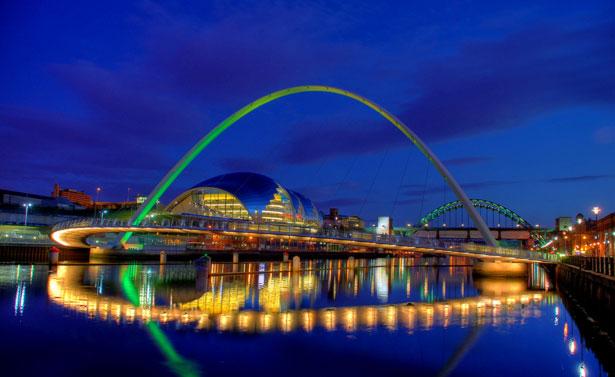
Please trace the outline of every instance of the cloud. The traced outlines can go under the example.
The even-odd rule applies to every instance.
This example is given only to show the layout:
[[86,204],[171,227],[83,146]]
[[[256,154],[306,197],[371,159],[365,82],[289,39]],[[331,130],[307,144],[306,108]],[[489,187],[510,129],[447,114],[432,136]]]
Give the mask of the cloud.
[[349,197],[347,198],[339,198],[321,201],[318,201],[314,204],[322,211],[326,211],[330,208],[336,208],[354,206],[363,204],[365,200],[360,198]]
[[454,55],[424,63],[417,71],[415,78],[418,97],[407,104],[400,117],[414,126],[420,136],[430,141],[439,141],[501,129],[521,126],[534,116],[571,105],[588,104],[615,104],[615,77],[612,73],[612,64],[615,59],[615,50],[612,43],[613,24],[605,24],[575,29],[547,24],[511,34],[500,40],[468,42]]
[[156,141],[165,140],[168,144],[192,136],[195,129],[201,128],[206,118],[193,102],[183,100],[167,93],[154,91],[139,82],[141,73],[109,70],[87,61],[81,61],[70,64],[56,64],[50,67],[51,72],[62,82],[76,94],[86,107],[92,125],[97,131],[145,141]]
[[606,180],[615,178],[615,175],[611,174],[605,174],[603,175],[587,175],[571,176],[551,178],[546,180],[546,182],[551,183],[569,183],[586,182],[590,182],[602,180]]
[[593,135],[594,137],[595,142],[599,144],[615,144],[615,127],[603,127],[596,130]]
[[338,65],[352,58],[355,48],[352,43],[341,44],[325,42],[325,38],[321,38],[328,28],[316,29],[308,26],[323,19],[323,11],[317,7],[287,6],[264,4],[253,7],[249,10],[241,9],[222,16],[213,23],[204,24],[181,15],[167,13],[164,9],[158,8],[154,14],[155,24],[149,29],[144,63],[151,71],[151,77],[165,78],[160,86],[210,102],[224,102],[259,96],[274,88],[297,84],[298,80],[309,81],[322,72],[333,70]]
[[409,140],[397,130],[389,126],[372,122],[358,121],[345,122],[336,120],[329,120],[322,130],[316,133],[312,130],[320,126],[310,124],[302,124],[292,128],[300,130],[292,133],[280,152],[280,159],[289,164],[304,164],[340,156],[350,156],[380,151],[384,149],[411,145]]
[[[552,183],[556,184],[571,183],[593,182],[596,181],[614,179],[615,175],[611,174],[600,174],[596,175],[589,175],[569,176],[532,179],[506,180],[490,180],[473,182],[459,183],[464,191],[475,190],[479,190],[487,188],[513,185],[529,183],[531,184],[540,183]],[[413,198],[438,194],[444,192],[449,192],[450,188],[442,181],[442,185],[433,185],[425,187],[424,185],[412,184],[402,185],[402,194],[406,197]]]
[[[431,143],[526,125],[534,117],[570,106],[615,104],[615,77],[612,73],[612,63],[615,59],[615,51],[612,46],[613,25],[603,24],[573,29],[554,25],[545,24],[539,27],[527,28],[498,39],[466,41],[456,52],[449,55],[424,61],[400,75],[407,77],[407,91],[412,99],[402,105],[398,114],[421,138]],[[351,122],[330,121],[325,133],[313,149],[300,149],[296,147],[314,141],[314,132],[299,131],[292,134],[281,156],[287,164],[302,164],[321,159],[358,154],[367,154],[408,145],[407,141],[383,120],[379,123],[358,118]],[[487,158],[478,157],[467,159],[451,159],[448,164],[459,165],[484,162]],[[611,129],[607,128],[598,132],[596,138],[604,142],[611,142]],[[370,67],[364,67],[365,72],[370,72]],[[291,129],[303,129],[300,125]]]
[[44,192],[55,182],[70,186],[75,185],[84,189],[92,188],[102,184],[110,189],[117,188],[119,193],[124,193],[128,184],[134,188],[147,187],[160,176],[160,172],[168,168],[171,163],[159,153],[159,149],[144,144],[134,143],[109,133],[104,129],[97,129],[94,123],[60,113],[17,107],[0,106],[0,131],[5,137],[5,142],[0,150],[0,180],[6,188],[28,190],[28,186]]
[[478,164],[489,161],[494,159],[490,157],[480,156],[467,156],[465,157],[461,157],[448,159],[442,161],[444,165],[449,166],[461,166]]
[[[450,188],[442,181],[441,185],[433,186],[435,185],[428,186],[413,184],[401,186],[404,191],[401,192],[408,197],[416,197],[426,195],[431,195],[450,191]],[[464,190],[479,189],[516,184],[524,182],[520,180],[488,180],[484,181],[460,183],[460,185]]]
[[237,171],[247,171],[259,173],[263,174],[270,173],[275,170],[275,166],[271,163],[265,161],[252,158],[246,158],[238,157],[236,158],[225,158],[218,161],[218,165],[223,169],[230,172]]

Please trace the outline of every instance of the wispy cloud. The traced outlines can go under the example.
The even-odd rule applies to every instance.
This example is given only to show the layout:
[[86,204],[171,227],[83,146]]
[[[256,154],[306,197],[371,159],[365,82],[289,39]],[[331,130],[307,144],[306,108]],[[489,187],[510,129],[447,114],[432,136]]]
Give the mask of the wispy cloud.
[[481,156],[466,156],[464,157],[460,157],[448,159],[441,161],[447,166],[461,166],[478,164],[493,160],[491,157]]
[[574,176],[558,177],[547,179],[546,182],[553,183],[565,183],[586,182],[590,182],[602,180],[614,179],[615,175],[611,174],[606,174],[602,175],[584,175]]

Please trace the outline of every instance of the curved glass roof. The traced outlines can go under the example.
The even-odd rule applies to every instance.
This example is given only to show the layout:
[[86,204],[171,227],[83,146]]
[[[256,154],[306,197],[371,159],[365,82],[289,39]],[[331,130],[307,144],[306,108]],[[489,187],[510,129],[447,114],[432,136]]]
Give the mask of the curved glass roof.
[[[293,199],[293,203],[299,214],[299,208],[302,208],[303,210],[302,216],[304,216],[304,221],[308,221],[321,222],[320,214],[313,202],[302,194],[298,192],[290,190],[287,190],[291,195]],[[299,203],[294,204],[296,199]]]
[[248,172],[236,172],[213,177],[198,183],[191,188],[192,191],[199,188],[210,187],[220,189],[225,191],[237,198],[252,217],[255,213],[262,214],[276,194],[284,197],[288,196],[294,210],[294,215],[297,221],[316,222],[320,223],[321,221],[319,212],[312,201],[300,193],[286,189],[271,178],[260,174]]
[[231,173],[218,176],[203,181],[192,187],[192,189],[200,187],[213,187],[221,189],[237,197],[243,204],[251,215],[256,211],[261,212],[267,205],[281,186],[270,178],[260,174],[245,172],[239,172],[237,173]]

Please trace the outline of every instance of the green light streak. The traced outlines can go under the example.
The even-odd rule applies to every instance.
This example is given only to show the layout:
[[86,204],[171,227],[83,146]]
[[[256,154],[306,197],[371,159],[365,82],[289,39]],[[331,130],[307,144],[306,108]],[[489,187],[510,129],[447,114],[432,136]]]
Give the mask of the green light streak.
[[[185,359],[177,352],[168,338],[161,329],[158,323],[151,321],[146,321],[145,327],[156,345],[167,360],[167,363],[174,373],[181,377],[196,377],[200,375],[196,366],[191,362]],[[125,295],[132,305],[136,307],[140,307],[139,293],[133,282],[138,273],[138,265],[131,265],[121,271],[121,285]]]
[[[488,227],[473,206],[467,196],[446,168],[424,143],[406,126],[394,116],[384,109],[366,98],[359,95],[339,88],[317,85],[307,85],[288,88],[268,94],[245,106],[221,122],[194,145],[176,164],[155,187],[146,200],[129,221],[134,226],[138,226],[152,209],[174,181],[197,156],[226,129],[245,116],[260,107],[279,98],[306,92],[323,92],[335,94],[353,99],[372,109],[390,122],[408,138],[435,167],[459,199],[464,205],[488,244],[495,247],[497,243],[489,231]],[[120,241],[122,245],[126,243],[133,233],[128,231],[122,236]]]

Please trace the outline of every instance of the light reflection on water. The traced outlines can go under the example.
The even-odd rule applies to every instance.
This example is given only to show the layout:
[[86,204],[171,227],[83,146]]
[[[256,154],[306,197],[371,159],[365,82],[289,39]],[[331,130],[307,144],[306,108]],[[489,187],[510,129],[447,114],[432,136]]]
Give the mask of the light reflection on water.
[[[51,271],[42,266],[0,266],[0,297],[12,296],[12,317],[27,316],[30,289],[62,311],[99,325],[120,329],[126,326],[148,326],[160,324],[171,340],[183,349],[191,348],[175,337],[187,331],[212,335],[227,343],[226,334],[249,334],[267,337],[289,336],[304,341],[306,334],[314,334],[334,344],[350,342],[362,333],[369,334],[375,342],[394,335],[401,344],[424,338],[424,334],[457,339],[438,351],[451,357],[437,357],[425,374],[445,374],[471,370],[477,352],[490,352],[479,345],[483,342],[521,342],[514,333],[527,327],[538,328],[546,334],[544,327],[559,328],[560,337],[549,340],[552,356],[564,370],[564,375],[598,375],[602,372],[592,353],[583,346],[577,330],[555,292],[548,290],[549,284],[542,269],[530,268],[530,275],[525,279],[474,278],[469,267],[458,265],[434,267],[430,261],[403,259],[357,260],[350,269],[344,260],[308,261],[301,272],[290,272],[287,264],[275,262],[231,264],[213,263],[209,275],[202,274],[193,265],[62,265]],[[121,278],[131,267],[137,303],[126,298],[121,287]],[[262,354],[250,357],[270,358],[265,345]],[[31,315],[47,315],[38,308]],[[191,355],[194,362],[199,363],[202,357]],[[562,370],[552,370],[552,375],[562,375]],[[192,337],[191,342],[200,343],[202,339]],[[232,338],[238,347],[243,340]],[[411,365],[415,356],[407,355]],[[208,364],[202,366],[207,375]],[[516,375],[505,371],[500,375]],[[372,350],[377,354],[383,350]]]

